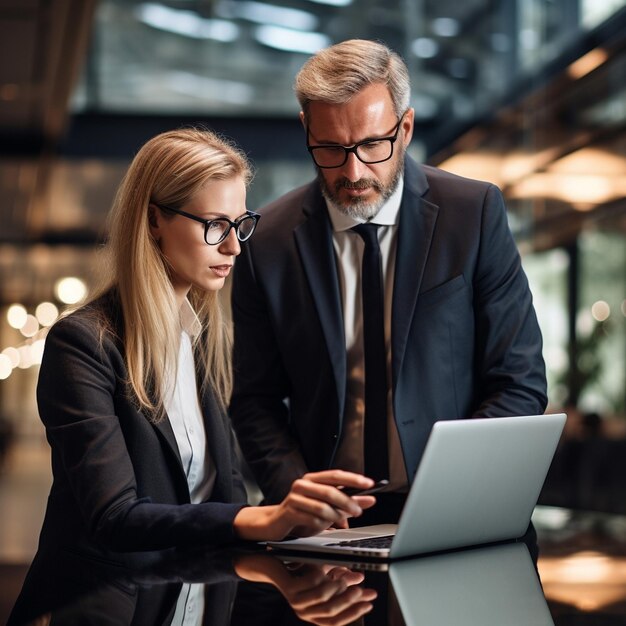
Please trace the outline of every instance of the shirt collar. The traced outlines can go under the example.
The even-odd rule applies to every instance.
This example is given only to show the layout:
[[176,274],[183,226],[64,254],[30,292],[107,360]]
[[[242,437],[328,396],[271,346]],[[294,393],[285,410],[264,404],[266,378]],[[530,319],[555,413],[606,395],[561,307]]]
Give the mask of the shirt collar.
[[[403,178],[401,177],[395,190],[393,193],[382,206],[379,211],[369,222],[375,224],[388,226],[397,224],[398,217],[403,191]],[[358,220],[346,215],[331,205],[326,201],[328,211],[334,232],[340,232],[348,230],[358,224],[363,223],[362,220]]]
[[199,335],[202,330],[202,325],[190,302],[185,298],[180,309],[180,319],[182,330],[188,334],[193,339]]

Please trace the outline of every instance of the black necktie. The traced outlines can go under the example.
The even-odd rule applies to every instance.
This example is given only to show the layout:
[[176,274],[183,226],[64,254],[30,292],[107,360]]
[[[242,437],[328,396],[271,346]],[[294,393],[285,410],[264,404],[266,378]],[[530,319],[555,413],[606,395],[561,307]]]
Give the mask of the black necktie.
[[377,480],[389,477],[387,439],[387,379],[386,352],[384,330],[384,295],[381,256],[377,232],[378,224],[360,224],[351,229],[359,234],[365,243],[362,266],[361,282],[363,311],[363,341],[365,368],[365,412],[364,435],[364,453],[365,475]]

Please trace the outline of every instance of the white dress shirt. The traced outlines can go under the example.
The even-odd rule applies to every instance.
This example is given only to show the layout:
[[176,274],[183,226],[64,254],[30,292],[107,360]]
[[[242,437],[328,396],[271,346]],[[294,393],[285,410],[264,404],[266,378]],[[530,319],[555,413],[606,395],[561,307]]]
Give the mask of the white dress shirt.
[[[344,329],[347,355],[347,375],[346,406],[342,436],[335,463],[336,467],[361,473],[364,471],[363,439],[365,380],[361,283],[361,274],[364,243],[361,237],[350,229],[361,222],[350,217],[327,204],[333,231],[333,243],[337,264],[342,301]],[[387,404],[388,448],[390,465],[389,477],[393,487],[402,490],[407,486],[407,478],[397,430],[393,414],[391,388],[391,314],[397,240],[398,218],[403,189],[403,180],[401,179],[396,190],[381,208],[377,215],[369,222],[380,225],[378,232],[382,261],[383,280],[385,296],[385,333],[388,389]]]
[[204,597],[205,585],[201,583],[183,583],[178,599],[174,615],[170,626],[200,626],[203,620],[205,600]]
[[[171,385],[172,379],[168,377],[169,388],[165,391],[165,408],[175,436],[182,463],[187,479],[191,503],[199,503],[205,501],[212,492],[216,477],[216,469],[207,449],[206,433],[198,393],[192,341],[201,331],[201,325],[189,301],[185,300],[180,310],[181,333],[177,372],[173,387]],[[174,617],[172,621],[172,626],[195,626],[201,624],[204,610],[204,585],[200,583],[183,583],[178,599]]]
[[213,489],[216,477],[216,469],[208,451],[203,417],[199,399],[192,344],[192,340],[201,330],[201,325],[189,302],[185,300],[180,312],[181,326],[181,334],[176,378],[172,387],[172,377],[168,377],[164,405],[175,436],[182,463],[187,479],[191,503],[199,503],[207,500]]

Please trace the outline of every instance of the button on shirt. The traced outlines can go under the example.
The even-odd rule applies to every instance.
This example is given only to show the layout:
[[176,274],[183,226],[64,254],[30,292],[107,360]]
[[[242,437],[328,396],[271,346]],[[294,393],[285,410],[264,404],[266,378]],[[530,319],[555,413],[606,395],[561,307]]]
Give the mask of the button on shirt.
[[174,616],[171,622],[171,626],[199,626],[202,624],[205,604],[204,597],[205,586],[201,583],[183,583],[177,602]]
[[187,479],[191,503],[199,503],[208,499],[213,489],[216,477],[216,471],[213,461],[208,453],[203,416],[199,401],[192,343],[192,339],[200,333],[201,325],[189,302],[185,300],[180,310],[181,332],[177,372],[174,387],[166,390],[164,405],[175,436],[182,463]]
[[[361,286],[361,272],[364,244],[362,238],[350,229],[361,222],[350,217],[327,204],[333,231],[333,243],[337,263],[343,310],[343,318],[347,356],[347,375],[346,406],[341,440],[335,462],[336,467],[361,473],[364,469],[363,440],[365,377],[363,339],[363,324]],[[401,179],[396,190],[370,222],[379,225],[378,234],[381,252],[385,298],[384,307],[388,390],[387,405],[387,415],[390,468],[389,477],[393,488],[404,490],[408,482],[397,430],[393,416],[391,385],[391,321],[393,286],[397,243],[398,218],[403,189],[403,180]]]

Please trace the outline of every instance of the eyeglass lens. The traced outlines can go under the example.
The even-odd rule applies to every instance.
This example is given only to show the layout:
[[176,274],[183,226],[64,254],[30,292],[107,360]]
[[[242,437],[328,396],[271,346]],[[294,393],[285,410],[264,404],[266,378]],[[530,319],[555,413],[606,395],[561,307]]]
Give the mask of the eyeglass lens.
[[207,224],[205,231],[205,240],[207,244],[214,245],[221,242],[228,236],[231,227],[235,228],[239,241],[246,241],[253,233],[256,225],[256,221],[253,216],[246,216],[234,223],[226,219],[219,218],[211,221]]
[[393,141],[389,139],[380,140],[359,144],[351,149],[340,146],[335,146],[313,147],[313,155],[316,163],[321,167],[330,167],[341,166],[346,161],[349,152],[354,152],[359,159],[365,163],[372,163],[381,162],[387,160],[392,156],[393,146]]

